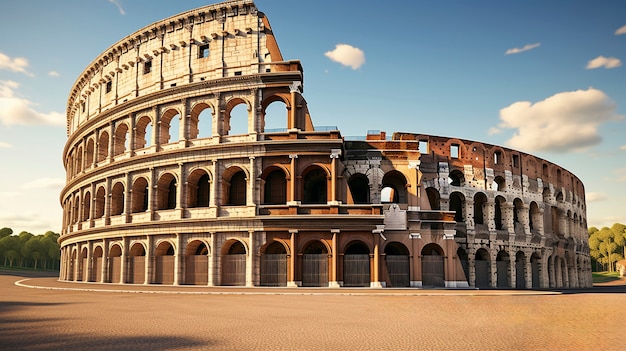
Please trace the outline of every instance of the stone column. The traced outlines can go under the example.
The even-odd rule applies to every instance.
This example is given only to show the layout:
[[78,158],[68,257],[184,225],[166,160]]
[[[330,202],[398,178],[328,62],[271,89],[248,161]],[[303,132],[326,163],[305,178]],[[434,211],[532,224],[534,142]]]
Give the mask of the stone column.
[[297,236],[298,230],[289,230],[290,236],[290,245],[289,268],[289,273],[287,285],[289,287],[297,287],[298,285],[296,281],[295,282],[296,276],[296,268],[297,246]]
[[336,288],[341,287],[337,280],[337,270],[338,266],[337,262],[338,256],[337,237],[340,231],[339,229],[331,229],[332,237],[332,244],[331,251],[332,249],[331,258],[331,266],[329,283],[329,287]]
[[123,240],[121,260],[121,265],[120,282],[118,283],[127,283],[129,280],[129,255],[128,256],[129,250],[129,239],[126,235],[125,237],[124,235]]
[[337,174],[336,170],[337,166],[336,164],[338,159],[341,154],[341,149],[333,149],[332,148],[330,157],[331,159],[331,193],[330,202],[331,204],[335,204],[337,203],[336,199],[337,193]]
[[257,246],[255,242],[255,231],[251,229],[248,233],[248,248],[249,250],[246,263],[246,286],[251,287],[255,286],[255,272],[256,254]]
[[174,264],[174,278],[173,285],[181,285],[184,281],[183,273],[184,271],[183,235],[176,233],[176,246]]
[[216,278],[217,274],[216,273],[217,269],[216,260],[218,256],[216,252],[216,242],[217,242],[215,233],[211,231],[210,244],[210,252],[208,262],[208,286],[215,286],[218,282]]

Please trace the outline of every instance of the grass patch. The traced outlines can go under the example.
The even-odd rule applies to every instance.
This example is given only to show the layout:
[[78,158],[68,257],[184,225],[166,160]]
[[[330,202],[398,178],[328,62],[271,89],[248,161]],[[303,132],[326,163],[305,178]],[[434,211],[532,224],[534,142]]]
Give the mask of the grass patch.
[[593,283],[604,283],[609,282],[620,279],[619,272],[592,272]]

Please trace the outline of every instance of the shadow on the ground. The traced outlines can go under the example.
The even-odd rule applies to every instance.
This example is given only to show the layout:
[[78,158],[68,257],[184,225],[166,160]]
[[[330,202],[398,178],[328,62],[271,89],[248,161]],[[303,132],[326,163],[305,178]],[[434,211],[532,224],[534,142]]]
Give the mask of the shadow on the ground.
[[[159,335],[141,335],[105,337],[96,333],[88,334],[80,334],[68,329],[63,326],[65,322],[61,319],[43,318],[21,318],[8,315],[6,310],[0,310],[0,350],[28,350],[45,351],[70,350],[101,351],[118,350],[122,351],[131,350],[159,350],[200,349],[215,347],[212,343],[184,337]],[[18,304],[14,309],[34,307],[46,304]]]

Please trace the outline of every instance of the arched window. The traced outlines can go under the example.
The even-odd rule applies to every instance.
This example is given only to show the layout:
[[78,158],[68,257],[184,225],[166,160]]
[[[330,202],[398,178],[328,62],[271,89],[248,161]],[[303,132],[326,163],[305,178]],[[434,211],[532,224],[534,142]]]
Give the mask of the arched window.
[[474,197],[474,223],[477,224],[481,224],[481,225],[485,223],[484,217],[485,211],[485,207],[487,203],[487,198],[485,194],[483,193],[476,193]]
[[188,202],[187,200],[188,207],[194,208],[195,207],[208,207],[210,203],[210,180],[209,176],[205,171],[201,170],[196,170],[190,174],[188,178]]
[[95,206],[94,218],[100,218],[104,216],[105,198],[105,191],[104,187],[99,187],[96,193],[95,202],[94,204]]
[[193,139],[208,138],[212,137],[213,117],[213,112],[209,105],[205,103],[200,103],[193,107],[191,112],[189,121],[190,125],[189,134],[189,139]]
[[500,176],[496,176],[492,185],[492,189],[496,191],[505,191],[506,187],[505,189],[506,184],[504,178]]
[[148,210],[148,183],[145,178],[141,177],[136,180],[133,184],[132,190],[131,209],[131,213],[144,212]]
[[102,131],[100,135],[98,141],[98,153],[97,162],[99,162],[103,161],[108,157],[109,147],[109,135],[106,131]]
[[114,185],[112,189],[111,204],[111,215],[115,216],[116,215],[121,215],[124,211],[124,186],[120,181]]
[[91,167],[94,160],[94,140],[90,138],[87,142],[87,144],[85,152],[85,165],[86,169]]
[[247,177],[245,172],[237,167],[234,167],[228,171],[224,173],[224,184],[226,193],[225,199],[226,201],[225,205],[238,206],[245,205],[247,202]]
[[436,188],[428,187],[430,188],[426,188],[426,191],[428,198],[431,210],[440,210],[440,195]]
[[408,201],[406,189],[407,183],[405,176],[400,172],[395,170],[385,174],[382,183],[384,194],[381,190],[381,202],[405,203],[409,202]]
[[239,135],[248,134],[248,122],[249,116],[248,105],[243,99],[238,98],[228,101],[224,120],[224,135]]
[[263,132],[267,133],[287,131],[288,111],[286,104],[278,97],[275,97],[275,100],[271,102],[264,108],[263,113]]
[[143,116],[138,119],[135,126],[134,145],[134,149],[140,149],[151,146],[152,124],[152,120],[147,116]]
[[499,230],[505,229],[504,222],[503,223],[502,208],[503,204],[506,202],[505,198],[501,196],[497,196],[495,200],[495,209],[494,220],[496,229]]
[[175,177],[171,174],[167,173],[162,176],[159,180],[157,185],[158,207],[159,210],[174,209],[176,208],[177,188],[177,182]]
[[462,172],[458,170],[454,170],[449,173],[448,181],[450,185],[455,186],[461,186],[465,181],[463,172]]
[[304,196],[303,203],[310,204],[323,204],[327,203],[327,174],[322,168],[318,167],[313,167],[303,176],[304,182]]
[[450,194],[449,205],[449,210],[455,212],[455,222],[465,222],[464,211],[464,207],[465,199],[462,193],[458,192],[454,192]]
[[113,155],[115,156],[123,154],[126,150],[127,137],[128,131],[128,126],[124,123],[120,123],[115,130],[114,138]]
[[265,179],[264,188],[264,204],[285,204],[287,199],[286,195],[287,185],[285,174],[281,169],[275,169],[268,174]]
[[180,116],[178,112],[174,109],[169,109],[162,115],[160,123],[160,144],[162,145],[179,141],[179,124]]
[[348,184],[353,204],[365,204],[370,203],[370,190],[368,178],[362,174],[355,174],[350,177]]
[[91,193],[87,191],[84,195],[82,213],[81,221],[85,221],[89,219],[90,218],[91,202]]

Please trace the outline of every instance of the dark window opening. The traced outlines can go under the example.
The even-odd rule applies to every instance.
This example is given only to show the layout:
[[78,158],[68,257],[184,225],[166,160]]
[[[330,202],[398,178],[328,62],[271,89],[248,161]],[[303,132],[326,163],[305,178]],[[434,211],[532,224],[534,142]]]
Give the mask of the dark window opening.
[[143,74],[146,74],[151,72],[152,68],[152,61],[146,61],[144,64]]
[[198,58],[206,58],[208,57],[210,53],[209,48],[209,44],[203,44],[205,45],[200,45],[198,51]]
[[107,81],[105,87],[105,91],[106,93],[110,93],[112,90],[112,81]]

